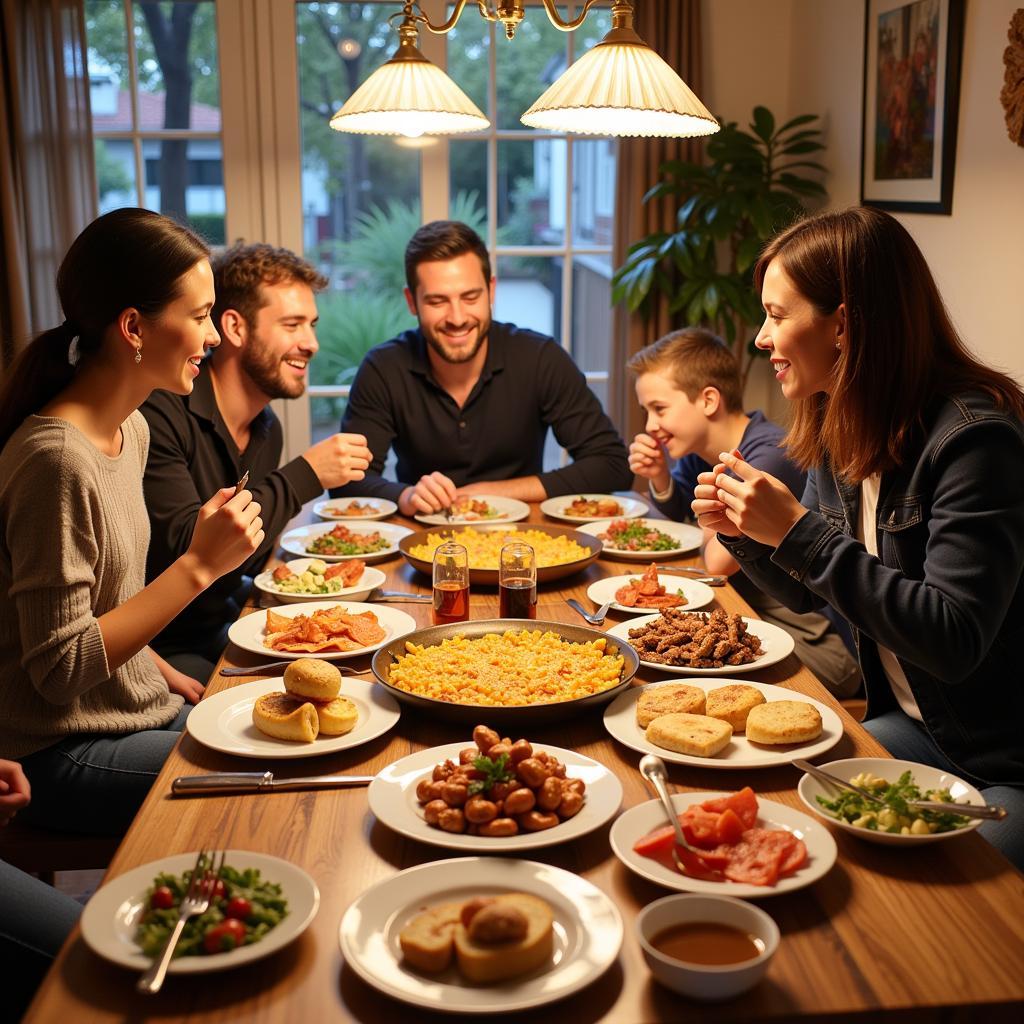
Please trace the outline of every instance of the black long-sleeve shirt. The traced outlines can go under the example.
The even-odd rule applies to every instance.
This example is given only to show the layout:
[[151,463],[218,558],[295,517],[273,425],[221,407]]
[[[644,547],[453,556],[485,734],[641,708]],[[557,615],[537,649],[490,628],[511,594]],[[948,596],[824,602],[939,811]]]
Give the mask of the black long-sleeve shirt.
[[[355,378],[340,430],[364,434],[374,457],[366,478],[331,492],[335,495],[356,494],[383,497],[397,501],[404,488],[430,472],[441,471],[459,487],[467,483],[538,475],[548,497],[581,492],[606,492],[631,489],[633,481],[624,444],[569,354],[551,338],[507,324],[492,322],[488,337],[487,357],[480,377],[462,408],[433,378],[422,333],[413,329],[372,349],[364,359]],[[542,472],[544,444],[549,427],[573,460],[570,465],[550,472]],[[397,457],[397,483],[381,477],[388,451],[393,447]]]
[[153,642],[156,651],[171,650],[186,645],[198,650],[204,646],[238,616],[248,577],[260,571],[281,530],[305,503],[324,491],[310,464],[302,456],[278,468],[284,441],[280,422],[268,405],[252,422],[250,440],[244,452],[239,451],[218,409],[208,366],[204,365],[190,395],[180,396],[164,391],[154,392],[141,409],[150,427],[150,450],[144,478],[145,501],[151,524],[151,541],[147,559],[147,581],[152,580],[188,549],[200,507],[221,487],[233,486],[248,469],[250,476],[247,485],[260,505],[267,540],[241,567],[219,578],[180,613]]

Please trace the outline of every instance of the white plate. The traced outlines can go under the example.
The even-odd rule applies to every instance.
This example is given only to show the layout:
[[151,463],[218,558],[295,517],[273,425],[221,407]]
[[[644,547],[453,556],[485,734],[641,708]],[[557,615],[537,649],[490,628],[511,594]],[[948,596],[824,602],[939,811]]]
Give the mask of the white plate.
[[382,560],[395,556],[398,552],[398,542],[413,531],[408,528],[394,524],[376,522],[360,527],[357,523],[346,524],[352,533],[367,535],[377,532],[392,542],[388,548],[368,554],[344,555],[317,554],[307,550],[307,545],[318,536],[331,532],[337,524],[318,524],[296,528],[285,533],[281,539],[280,545],[285,551],[303,557],[315,557],[327,562],[335,562],[357,558],[369,562]]
[[[412,1004],[449,1013],[486,1014],[523,1010],[564,998],[596,980],[616,961],[622,944],[623,928],[620,912],[606,894],[576,874],[550,865],[517,859],[468,857],[427,863],[407,869],[364,892],[347,909],[339,926],[339,941],[344,960],[365,982],[389,996]],[[398,940],[401,929],[425,907],[505,892],[522,892],[545,899],[553,909],[554,953],[551,966],[495,985],[476,985],[462,980],[454,966],[439,975],[426,975],[404,965]]]
[[[655,562],[679,556],[700,548],[703,541],[703,531],[692,525],[659,519],[651,519],[647,521],[651,527],[676,539],[680,547],[669,550],[657,551],[631,551],[610,547],[606,541],[603,542],[603,557],[631,561]],[[604,519],[582,524],[579,528],[580,532],[596,537],[606,532],[613,519]]]
[[[145,911],[145,896],[155,877],[162,872],[180,874],[193,868],[198,855],[197,851],[166,857],[132,869],[103,885],[88,902],[81,917],[81,934],[88,946],[103,958],[125,967],[145,971],[153,962],[142,953],[134,940],[137,923]],[[265,854],[241,850],[226,850],[226,864],[239,870],[254,868],[260,871],[263,880],[279,884],[288,903],[288,915],[258,942],[224,953],[175,959],[170,962],[169,974],[203,973],[237,967],[269,955],[288,944],[306,929],[317,912],[321,896],[316,884],[306,872],[287,861]]]
[[[758,797],[759,809],[757,827],[786,829],[805,842],[808,853],[807,863],[793,874],[779,880],[775,886],[762,886],[728,880],[718,881],[697,879],[668,868],[652,858],[638,854],[633,849],[634,844],[642,837],[667,824],[664,809],[658,799],[634,807],[622,814],[613,825],[609,837],[613,853],[631,871],[655,883],[674,890],[748,898],[768,897],[801,889],[816,882],[830,870],[837,857],[836,843],[827,829],[803,812],[779,803]],[[690,805],[729,795],[723,792],[689,792],[672,794],[673,805],[680,814]]]
[[186,724],[187,732],[198,742],[212,749],[239,756],[267,759],[290,759],[317,756],[357,746],[377,738],[395,725],[400,716],[399,704],[381,686],[348,676],[343,679],[342,695],[355,703],[359,713],[357,724],[349,733],[338,736],[321,735],[311,743],[289,741],[272,737],[260,731],[252,722],[252,709],[257,698],[267,693],[284,691],[283,677],[274,677],[241,684],[202,699],[191,711]]
[[587,500],[611,499],[618,502],[624,512],[613,518],[635,518],[645,515],[649,510],[649,506],[644,502],[637,499],[613,494],[581,493],[571,493],[560,497],[550,498],[540,503],[540,511],[549,517],[571,523],[585,523],[608,520],[608,516],[576,516],[565,513],[565,509],[577,498],[581,497]]
[[[387,499],[372,497],[345,497],[318,501],[313,507],[314,513],[321,519],[333,521],[362,521],[367,522],[385,518],[396,513],[398,509],[395,503]],[[357,501],[363,504],[370,504],[376,507],[376,511],[369,515],[331,515],[328,510],[332,508],[342,508],[352,501]]]
[[[416,629],[417,625],[414,619],[406,613],[386,605],[346,602],[345,609],[355,615],[369,611],[374,613],[386,635],[375,644],[345,652],[331,651],[311,653],[278,651],[264,645],[266,630],[266,610],[260,609],[238,619],[229,627],[228,638],[240,648],[258,654],[271,657],[275,660],[291,660],[301,658],[317,658],[325,660],[338,660],[356,657],[375,651],[390,641]],[[276,614],[291,617],[301,614],[310,615],[317,610],[338,608],[338,603],[334,601],[308,601],[272,609]]]
[[530,506],[522,501],[512,498],[482,494],[475,494],[471,496],[474,500],[486,502],[501,514],[491,518],[474,517],[468,518],[464,516],[456,515],[449,519],[442,513],[426,514],[418,514],[413,517],[423,524],[444,526],[453,525],[488,525],[520,521],[526,519],[530,513]]
[[[782,687],[745,680],[718,677],[712,680],[694,679],[666,680],[628,689],[607,706],[604,715],[605,726],[612,736],[627,747],[640,752],[657,754],[666,762],[721,769],[748,769],[774,766],[791,763],[794,758],[814,758],[832,748],[843,735],[842,723],[838,715],[824,704],[802,694]],[[762,692],[768,702],[779,700],[803,701],[815,707],[822,717],[822,735],[809,743],[775,747],[754,744],[742,733],[734,734],[729,744],[713,757],[702,757],[679,753],[660,747],[648,740],[636,720],[636,704],[643,690],[668,682],[682,682],[706,691],[732,683],[750,686]]]
[[[675,675],[712,676],[724,676],[749,673],[775,664],[783,660],[794,650],[795,644],[792,636],[779,626],[762,620],[743,617],[750,633],[760,638],[763,650],[750,664],[726,666],[719,668],[691,668],[644,661],[641,654],[641,665]],[[606,630],[608,634],[629,643],[628,630],[639,628],[657,619],[659,615],[648,615],[617,623]]]
[[[911,770],[915,782],[922,791],[934,789],[949,789],[955,801],[983,805],[988,802],[978,790],[956,776],[929,765],[887,758],[852,758],[820,765],[821,769],[846,781],[865,771],[894,783],[904,771]],[[816,796],[820,795],[830,800],[839,795],[838,791],[805,774],[798,783],[798,793],[805,805],[830,824],[858,838],[878,844],[908,846],[945,840],[974,831],[981,823],[981,819],[972,819],[964,827],[947,832],[924,835],[907,835],[879,832],[857,827],[833,816],[816,802]]]
[[[272,571],[262,572],[255,577],[254,584],[261,591],[270,595],[282,603],[299,603],[311,601],[326,601],[349,600],[358,601],[364,598],[375,588],[383,585],[388,577],[380,570],[367,566],[355,584],[330,594],[318,594],[284,593],[274,585]],[[301,575],[316,558],[315,556],[286,562],[287,566],[297,575]]]
[[501,852],[530,850],[562,843],[589,833],[607,822],[618,811],[622,798],[622,787],[616,776],[597,761],[575,752],[546,744],[537,745],[537,749],[546,751],[564,763],[569,777],[582,778],[586,784],[585,801],[578,814],[550,829],[507,837],[489,837],[450,833],[427,824],[415,792],[417,784],[430,773],[435,765],[449,758],[458,763],[460,751],[473,744],[471,740],[426,749],[403,758],[381,771],[368,788],[369,809],[385,825],[403,835],[428,844],[459,850],[481,852]]
[[[665,587],[668,594],[681,590],[688,601],[685,605],[677,606],[680,611],[693,611],[706,606],[714,600],[714,592],[708,585],[673,574],[659,574],[658,578],[659,584]],[[639,572],[631,574],[604,578],[595,582],[588,587],[587,595],[595,604],[600,605],[610,601],[613,609],[633,615],[651,615],[651,609],[628,606],[615,601],[615,592],[643,574]]]

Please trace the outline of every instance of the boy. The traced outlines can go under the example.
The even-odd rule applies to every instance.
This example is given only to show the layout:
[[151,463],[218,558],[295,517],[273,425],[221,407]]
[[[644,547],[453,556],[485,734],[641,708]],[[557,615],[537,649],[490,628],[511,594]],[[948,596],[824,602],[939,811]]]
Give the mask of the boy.
[[[805,475],[787,456],[781,445],[785,431],[758,411],[744,412],[738,362],[723,341],[705,329],[689,328],[671,333],[637,353],[626,366],[636,377],[636,396],[647,414],[646,432],[636,435],[629,449],[629,464],[634,473],[648,480],[651,497],[660,511],[673,520],[693,519],[690,506],[699,473],[709,471],[718,460],[718,452],[739,449],[750,464],[782,480],[798,498],[804,490]],[[706,530],[703,554],[708,572],[730,576],[732,585],[763,619],[781,626],[795,638],[797,655],[836,697],[852,697],[861,684],[859,668],[837,632],[824,614],[795,614],[754,587],[712,531]],[[677,460],[670,471],[669,460]]]

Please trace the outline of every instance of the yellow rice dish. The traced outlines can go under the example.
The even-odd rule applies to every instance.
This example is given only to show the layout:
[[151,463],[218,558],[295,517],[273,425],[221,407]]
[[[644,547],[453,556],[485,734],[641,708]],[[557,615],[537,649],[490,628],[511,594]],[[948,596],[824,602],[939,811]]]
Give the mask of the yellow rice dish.
[[406,642],[407,655],[397,657],[388,677],[393,686],[417,695],[449,703],[485,706],[519,706],[570,701],[606,691],[620,682],[624,657],[606,652],[606,638],[583,643],[566,641],[551,631],[509,630],[502,634],[492,633],[472,640],[458,635],[429,647]]
[[534,548],[537,568],[548,567],[570,563],[588,557],[591,551],[565,536],[553,536],[538,530],[517,530],[514,526],[506,530],[488,531],[465,529],[439,533],[429,533],[425,543],[410,547],[409,552],[412,557],[425,561],[431,561],[436,548],[444,542],[453,541],[466,547],[470,569],[498,569],[501,547],[510,541],[525,542]]

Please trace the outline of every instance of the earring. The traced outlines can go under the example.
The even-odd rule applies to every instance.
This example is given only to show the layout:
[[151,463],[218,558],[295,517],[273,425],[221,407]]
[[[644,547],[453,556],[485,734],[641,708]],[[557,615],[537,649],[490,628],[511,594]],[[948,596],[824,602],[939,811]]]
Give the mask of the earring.
[[134,357],[134,361],[137,365],[141,363],[142,359],[141,347],[136,349],[135,355]]
[[835,348],[838,350],[841,350],[841,343],[837,340],[835,344]]

